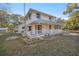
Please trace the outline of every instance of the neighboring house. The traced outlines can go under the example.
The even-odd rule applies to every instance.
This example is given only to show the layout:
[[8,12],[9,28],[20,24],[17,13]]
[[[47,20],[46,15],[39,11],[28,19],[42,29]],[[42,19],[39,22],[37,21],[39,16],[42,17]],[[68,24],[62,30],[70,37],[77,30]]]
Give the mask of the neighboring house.
[[22,31],[21,27],[22,29],[22,25],[20,25],[19,30],[21,34],[22,32],[22,34],[31,38],[43,36],[47,35],[51,35],[58,34],[62,32],[61,24],[59,20],[57,19],[60,19],[56,17],[42,12],[32,9],[30,9],[25,17],[25,22],[23,23],[23,27],[24,27]]

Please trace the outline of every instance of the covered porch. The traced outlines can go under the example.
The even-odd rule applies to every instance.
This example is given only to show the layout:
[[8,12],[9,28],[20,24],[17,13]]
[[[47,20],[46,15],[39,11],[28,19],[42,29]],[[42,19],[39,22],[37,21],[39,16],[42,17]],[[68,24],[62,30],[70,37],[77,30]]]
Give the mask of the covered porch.
[[38,37],[48,35],[53,35],[58,34],[62,32],[61,24],[53,20],[47,20],[40,19],[36,20],[31,23],[27,26],[27,31],[25,32],[27,36],[34,37]]
[[62,30],[61,29],[59,26],[51,24],[33,24],[29,26],[28,25],[28,29],[27,34],[30,36],[39,36],[52,35],[56,34],[61,33]]

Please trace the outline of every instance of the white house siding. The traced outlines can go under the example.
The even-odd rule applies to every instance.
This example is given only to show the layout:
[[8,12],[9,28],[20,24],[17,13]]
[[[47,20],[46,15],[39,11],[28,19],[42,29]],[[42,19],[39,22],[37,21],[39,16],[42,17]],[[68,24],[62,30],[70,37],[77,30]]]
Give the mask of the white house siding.
[[32,34],[35,34],[35,24],[32,24]]
[[33,11],[31,14],[31,20],[37,20],[36,15],[35,11],[34,13]]
[[[47,20],[51,20],[49,18],[50,16],[43,14],[40,13],[40,19]],[[36,15],[37,12],[32,12],[31,15],[31,19],[29,20],[37,20]],[[51,17],[52,21],[54,18],[55,17]],[[38,13],[39,13],[39,12],[38,11]]]
[[41,19],[45,20],[49,20],[49,16],[41,14]]
[[29,20],[29,16],[27,20],[26,18],[26,23],[27,25],[31,23],[36,20],[50,20],[49,17],[51,17],[51,20],[54,20],[55,18],[44,14],[40,13],[40,19],[36,18],[37,15],[35,14],[40,12],[34,12],[36,11],[32,12],[31,11],[31,16]]

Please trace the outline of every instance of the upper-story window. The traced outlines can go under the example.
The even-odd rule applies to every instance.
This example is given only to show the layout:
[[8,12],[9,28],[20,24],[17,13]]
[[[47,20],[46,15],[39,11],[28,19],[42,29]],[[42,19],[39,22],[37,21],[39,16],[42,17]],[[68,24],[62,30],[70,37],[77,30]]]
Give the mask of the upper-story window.
[[38,13],[36,13],[36,18],[40,19],[40,14]]
[[48,18],[51,20],[51,17]]
[[25,29],[25,27],[22,27],[22,29]]

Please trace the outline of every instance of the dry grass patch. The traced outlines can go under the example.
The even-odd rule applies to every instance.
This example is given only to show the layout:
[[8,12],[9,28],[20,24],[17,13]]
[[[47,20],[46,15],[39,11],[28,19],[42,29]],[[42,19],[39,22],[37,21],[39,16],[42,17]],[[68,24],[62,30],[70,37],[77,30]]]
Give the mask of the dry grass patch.
[[[61,55],[59,56],[64,55],[68,56],[71,55],[69,56],[74,55],[79,55],[79,37],[77,36],[71,36],[57,35],[58,36],[54,35],[56,36],[46,37],[41,40],[39,39],[33,39],[31,40],[21,36],[20,37],[15,39],[16,40],[7,40],[9,41],[5,40],[2,40],[2,44],[3,46],[1,47],[5,47],[6,51],[7,52],[1,55],[18,55],[16,56],[21,55],[22,56],[23,55],[27,56],[27,55],[31,56],[30,55],[35,56],[39,55],[37,56],[49,56],[56,55],[54,56],[59,55],[57,56]],[[4,39],[7,37],[6,34]],[[14,35],[13,33],[12,35]],[[2,52],[4,52],[3,50]]]

